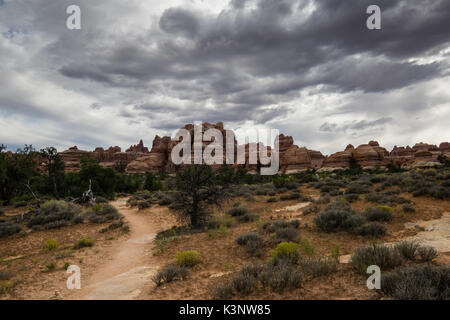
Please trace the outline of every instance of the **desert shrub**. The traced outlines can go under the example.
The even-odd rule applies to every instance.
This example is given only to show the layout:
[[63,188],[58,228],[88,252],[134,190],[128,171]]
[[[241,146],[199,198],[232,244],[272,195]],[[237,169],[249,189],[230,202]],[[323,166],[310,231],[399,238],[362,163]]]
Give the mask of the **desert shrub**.
[[267,202],[270,203],[277,202],[278,201],[277,197],[271,197],[267,199]]
[[317,227],[321,230],[325,232],[335,232],[339,230],[351,231],[364,223],[364,219],[360,217],[352,215],[351,208],[347,202],[336,202],[329,205],[313,219],[313,221]]
[[405,259],[414,260],[416,256],[416,254],[420,246],[416,241],[402,241],[400,242],[395,244],[395,248]]
[[307,215],[312,213],[316,213],[320,210],[319,206],[316,205],[316,204],[312,204],[314,205],[311,205],[304,210],[303,211],[303,215]]
[[385,206],[376,206],[378,207],[371,208],[367,208],[363,213],[364,217],[369,221],[391,221],[393,217],[392,212],[392,208]]
[[355,233],[360,235],[365,236],[379,237],[385,235],[387,231],[386,227],[378,223],[369,223],[369,224],[358,227],[355,231]]
[[288,259],[289,261],[296,262],[298,261],[300,257],[299,251],[299,244],[298,244],[294,242],[282,242],[277,245],[276,249],[272,250],[271,249],[271,254],[272,258],[277,259]]
[[124,226],[124,221],[122,220],[118,220],[120,221],[113,221],[109,226],[104,228],[100,230],[100,233],[104,233],[113,230],[118,229]]
[[248,213],[249,211],[248,207],[247,207],[243,205],[238,205],[240,206],[234,206],[226,211],[226,213],[234,217],[241,216],[242,216]]
[[359,198],[359,194],[349,193],[344,195],[344,199],[350,203],[351,203],[358,200]]
[[137,205],[139,210],[147,209],[151,207],[151,204],[147,201],[140,201]]
[[397,300],[446,300],[450,299],[450,267],[446,266],[436,266],[425,264],[427,265],[419,265],[403,267],[386,274],[383,274],[381,278],[381,289],[383,293]]
[[430,262],[438,256],[438,253],[436,249],[430,246],[422,246],[417,249],[417,253],[420,258],[421,261],[424,262]]
[[27,224],[28,227],[36,229],[42,227],[48,229],[59,228],[70,224],[71,221],[80,210],[79,206],[71,203],[60,200],[52,200],[44,203],[36,213],[32,215]]
[[251,255],[256,255],[261,252],[260,251],[262,248],[264,244],[262,237],[255,233],[252,232],[250,233],[243,234],[237,237],[236,241],[239,245],[244,246],[245,246],[246,252]]
[[94,243],[94,241],[90,239],[84,238],[77,241],[74,246],[74,249],[79,249],[87,247],[92,247]]
[[0,221],[0,238],[4,238],[20,232],[22,229],[22,227],[18,224],[13,223],[8,221]]
[[281,293],[288,289],[295,289],[301,287],[302,281],[302,275],[295,267],[289,259],[282,258],[278,258],[267,262],[261,271],[259,278],[263,286],[268,286],[272,290],[276,292]]
[[15,276],[15,274],[9,271],[5,270],[0,270],[0,280],[2,281],[9,280]]
[[310,256],[314,255],[315,251],[315,247],[314,243],[310,242],[307,238],[302,238],[300,242],[301,247],[303,252],[307,255]]
[[233,227],[236,223],[235,219],[232,216],[224,214],[222,214],[213,217],[208,226],[212,228],[220,228],[220,226],[224,226],[228,228],[229,228]]
[[78,215],[74,217],[72,221],[73,224],[80,224],[84,222],[84,217],[80,215]]
[[299,219],[296,219],[289,221],[290,226],[291,226],[296,229],[300,226],[301,222]]
[[201,259],[200,255],[197,251],[193,250],[187,250],[189,251],[177,252],[175,260],[176,260],[176,264],[183,267],[192,267],[200,263]]
[[283,195],[280,196],[280,200],[284,201],[291,200],[301,199],[301,195],[298,191],[294,191],[289,194]]
[[256,282],[255,278],[248,274],[246,274],[240,273],[231,280],[231,285],[234,290],[239,293],[243,295],[248,295],[253,292],[256,286]]
[[405,213],[414,213],[416,211],[414,207],[410,204],[404,204],[402,208]]
[[308,259],[300,261],[300,266],[303,272],[312,276],[312,277],[316,277],[328,275],[337,271],[337,259]]
[[251,213],[247,213],[241,216],[237,216],[236,220],[237,219],[240,222],[251,222],[256,221],[259,217],[258,215]]
[[352,256],[352,263],[355,268],[360,272],[365,274],[368,266],[372,265],[376,265],[383,269],[391,269],[401,265],[404,261],[401,255],[395,248],[383,245],[378,245],[374,244],[369,246],[357,249]]
[[152,279],[152,280],[156,285],[158,287],[162,285],[162,284],[166,284],[171,282],[177,279],[181,279],[182,280],[186,278],[188,276],[189,272],[187,268],[185,267],[174,265],[168,265],[158,272]]
[[110,221],[121,217],[116,208],[108,203],[103,203],[105,204],[96,204],[96,205],[92,207],[90,211],[88,211],[87,216],[90,222],[97,223],[102,223]]
[[369,193],[370,191],[369,187],[368,185],[356,182],[352,182],[347,188],[345,192],[347,194],[360,194]]
[[109,202],[108,199],[105,198],[100,196],[98,196],[95,198],[95,202],[98,203],[107,203]]
[[333,246],[331,250],[331,255],[333,259],[338,260],[340,256],[340,249],[339,245],[333,245]]
[[279,228],[275,230],[275,239],[277,243],[284,242],[299,242],[299,234],[298,230],[292,227],[287,227],[289,228]]
[[226,283],[220,285],[215,288],[213,293],[212,298],[215,300],[227,300],[232,298],[233,294],[233,288],[231,284],[230,283]]
[[45,265],[44,272],[48,272],[52,271],[56,269],[56,264],[55,262],[51,262],[49,263],[48,263]]
[[44,245],[44,249],[46,252],[51,251],[58,248],[59,246],[59,242],[56,240],[52,239],[48,239]]
[[316,203],[321,204],[326,204],[330,203],[331,199],[329,195],[321,195],[319,199],[316,200]]

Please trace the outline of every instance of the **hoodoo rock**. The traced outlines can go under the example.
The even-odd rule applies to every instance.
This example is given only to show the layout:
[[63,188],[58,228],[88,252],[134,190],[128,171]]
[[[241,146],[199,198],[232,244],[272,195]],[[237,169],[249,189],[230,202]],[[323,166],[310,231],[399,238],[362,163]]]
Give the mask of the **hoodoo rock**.
[[[442,142],[439,146],[420,142],[411,147],[401,147],[395,146],[390,153],[377,142],[373,140],[356,148],[351,144],[347,145],[344,151],[337,152],[325,157],[321,152],[295,145],[293,137],[281,134],[274,140],[279,149],[279,168],[282,173],[290,174],[311,169],[329,171],[349,168],[352,162],[364,168],[385,167],[391,164],[399,165],[406,169],[417,167],[429,167],[442,165],[438,159],[441,154],[450,159],[450,142]],[[141,139],[137,145],[132,145],[124,152],[117,146],[104,149],[100,147],[91,152],[78,149],[76,146],[60,153],[61,157],[65,163],[66,171],[75,171],[80,170],[80,162],[83,157],[90,157],[98,159],[100,164],[105,167],[115,168],[117,164],[126,165],[126,172],[131,173],[159,172],[176,173],[178,166],[172,160],[171,155],[173,150],[181,141],[156,135],[153,141],[151,151],[144,145]],[[265,146],[261,143],[252,143],[239,146],[232,130],[225,130],[222,121],[215,124],[203,123],[201,128],[202,154],[209,145],[214,142],[213,139],[208,140],[203,134],[209,129],[216,129],[222,134],[223,158],[223,163],[227,163],[227,147],[233,148],[229,155],[233,156],[232,166],[245,168],[249,173],[257,173],[261,167],[269,166],[271,164],[262,164],[259,153],[260,148]],[[187,130],[191,138],[190,160],[194,164],[194,139],[195,125],[187,124],[182,129]],[[250,154],[251,149],[257,150],[256,163],[251,163]],[[243,150],[243,158],[238,160],[238,150]],[[274,151],[267,147],[267,157]],[[213,169],[220,168],[221,164],[213,164]]]

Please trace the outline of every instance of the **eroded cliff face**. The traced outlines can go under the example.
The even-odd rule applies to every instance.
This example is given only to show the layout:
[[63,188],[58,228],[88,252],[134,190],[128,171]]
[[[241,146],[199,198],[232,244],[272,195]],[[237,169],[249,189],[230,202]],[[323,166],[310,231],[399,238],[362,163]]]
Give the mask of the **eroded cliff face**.
[[[312,169],[326,171],[349,168],[352,162],[364,168],[385,167],[390,164],[399,165],[407,169],[424,166],[439,166],[438,156],[443,155],[450,159],[450,142],[443,142],[438,146],[421,142],[412,146],[400,147],[396,146],[389,152],[376,141],[372,141],[355,147],[350,144],[342,151],[326,156],[319,151],[313,150],[295,145],[293,137],[280,134],[275,141],[279,149],[279,169],[281,173],[291,174]],[[111,147],[106,150],[97,147],[93,152],[80,150],[76,146],[60,153],[66,165],[66,171],[76,171],[80,169],[80,159],[85,156],[97,158],[102,166],[114,168],[119,163],[126,165],[126,172],[131,173],[160,172],[175,173],[178,167],[171,158],[172,151],[181,142],[166,136],[162,137],[156,136],[153,141],[151,150],[145,147],[142,140],[136,145],[131,146],[123,153],[120,147]],[[222,134],[223,156],[223,163],[226,163],[227,133],[229,137],[228,145],[232,148],[233,166],[246,168],[250,173],[257,173],[261,167],[268,166],[261,164],[258,151],[257,164],[251,164],[249,150],[253,148],[259,151],[263,144],[252,143],[239,146],[233,132],[225,129],[222,121],[215,124],[203,123],[201,132],[202,146],[202,153],[213,141],[203,141],[208,139],[203,134],[209,129],[216,129]],[[191,137],[191,163],[194,163],[194,124],[187,124],[182,129],[186,130]],[[243,152],[243,159],[239,159],[238,154],[239,147]],[[267,155],[270,156],[272,151],[269,146]],[[213,169],[220,167],[220,165],[213,165]]]
[[143,156],[148,153],[148,149],[143,146],[142,139],[139,144],[131,147],[125,152],[122,152],[120,147],[117,146],[113,147],[109,147],[106,151],[102,147],[98,147],[93,151],[89,151],[81,150],[76,146],[69,148],[69,149],[59,153],[65,164],[65,172],[77,171],[81,169],[81,159],[84,157],[94,158],[98,160],[101,166],[105,167],[114,168],[119,164],[126,166],[138,158]]

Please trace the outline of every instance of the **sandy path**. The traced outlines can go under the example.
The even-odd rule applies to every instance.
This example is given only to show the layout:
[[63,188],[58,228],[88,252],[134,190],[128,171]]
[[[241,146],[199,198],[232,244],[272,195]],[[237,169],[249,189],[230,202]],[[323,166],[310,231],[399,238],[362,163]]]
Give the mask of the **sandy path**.
[[104,262],[90,278],[86,279],[82,279],[81,289],[73,294],[67,299],[100,300],[124,300],[133,299],[140,295],[143,287],[151,282],[152,276],[159,267],[152,262],[152,251],[153,247],[152,242],[157,232],[161,231],[161,226],[152,221],[151,216],[141,213],[126,206],[126,199],[121,199],[110,203],[124,216],[130,227],[130,233],[128,239],[123,239],[113,251],[110,259]]

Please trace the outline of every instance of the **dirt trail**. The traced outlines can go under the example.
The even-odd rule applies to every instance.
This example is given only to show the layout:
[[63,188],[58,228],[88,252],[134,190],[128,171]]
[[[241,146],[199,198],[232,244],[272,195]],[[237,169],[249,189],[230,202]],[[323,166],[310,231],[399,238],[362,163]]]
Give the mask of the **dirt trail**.
[[127,239],[121,240],[112,253],[111,259],[104,262],[90,278],[84,280],[82,275],[82,289],[67,298],[70,299],[97,300],[127,300],[137,298],[141,293],[143,287],[151,281],[152,276],[160,266],[152,263],[152,251],[153,247],[152,242],[157,233],[163,228],[158,224],[148,214],[138,213],[136,209],[129,208],[126,204],[126,199],[121,199],[110,203],[124,216],[130,227],[130,233]]

